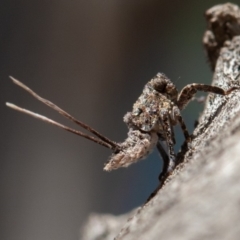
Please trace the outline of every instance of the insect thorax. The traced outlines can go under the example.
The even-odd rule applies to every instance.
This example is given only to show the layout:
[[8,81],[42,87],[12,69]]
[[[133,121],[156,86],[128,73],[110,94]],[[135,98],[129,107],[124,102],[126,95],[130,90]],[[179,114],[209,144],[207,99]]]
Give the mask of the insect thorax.
[[[128,124],[131,124],[135,126],[145,132],[148,132],[155,129],[157,131],[161,130],[160,115],[161,111],[165,111],[172,112],[172,109],[175,104],[177,97],[178,92],[174,84],[163,74],[159,73],[144,86],[143,92],[133,106],[133,109],[131,115],[131,120],[129,116],[127,120],[124,117],[124,121]],[[131,121],[130,123],[129,118]]]

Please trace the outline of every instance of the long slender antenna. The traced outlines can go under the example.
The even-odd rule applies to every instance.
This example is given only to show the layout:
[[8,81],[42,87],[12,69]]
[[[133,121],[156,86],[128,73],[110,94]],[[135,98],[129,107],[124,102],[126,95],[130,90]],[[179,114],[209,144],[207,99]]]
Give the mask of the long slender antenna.
[[101,139],[98,139],[88,135],[81,132],[67,127],[43,116],[32,112],[28,110],[21,108],[15,105],[10,103],[6,103],[7,106],[12,108],[21,112],[23,112],[34,117],[57,126],[66,130],[74,133],[93,141],[102,145],[108,148],[115,149],[119,149],[119,146],[116,142],[112,141],[98,132],[96,130],[82,122],[78,120],[62,109],[48,100],[41,97],[36,93],[18,80],[10,76],[10,79],[17,85],[22,88],[29,93],[38,100],[42,102],[46,105],[53,109],[65,117],[69,119],[82,127],[95,135]]
[[17,85],[22,88],[29,93],[38,100],[42,102],[46,105],[58,112],[65,117],[69,119],[82,127],[95,135],[104,141],[113,146],[111,147],[116,147],[117,144],[101,134],[97,131],[91,127],[82,122],[78,120],[62,109],[48,100],[41,97],[36,93],[28,87],[18,80],[14,78],[11,76],[9,76],[12,81]]
[[38,119],[53,125],[65,130],[73,133],[88,139],[97,143],[110,149],[112,149],[112,146],[109,144],[101,140],[91,136],[83,133],[74,129],[68,127],[55,121],[44,116],[33,112],[15,105],[7,102],[6,105],[11,108],[20,112],[22,112],[31,116]]

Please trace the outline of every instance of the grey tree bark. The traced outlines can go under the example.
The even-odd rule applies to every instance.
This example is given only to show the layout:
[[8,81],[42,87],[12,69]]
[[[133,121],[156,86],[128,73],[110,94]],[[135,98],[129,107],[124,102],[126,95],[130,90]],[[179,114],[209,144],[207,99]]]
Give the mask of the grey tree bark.
[[[155,197],[145,205],[127,214],[121,216],[101,215],[91,215],[83,230],[82,240],[105,239],[131,240],[139,239],[143,240],[176,239],[240,239],[240,233],[240,144],[240,90],[236,90],[227,96],[210,94],[207,99],[204,110],[197,126],[193,133],[191,144],[185,144],[177,157],[178,165],[172,175],[168,177],[164,185],[157,193]],[[213,84],[227,90],[234,86],[240,86],[240,8],[236,5],[228,3],[221,5],[217,5],[206,11],[206,16],[208,27],[203,37],[203,41],[211,67],[214,71]]]

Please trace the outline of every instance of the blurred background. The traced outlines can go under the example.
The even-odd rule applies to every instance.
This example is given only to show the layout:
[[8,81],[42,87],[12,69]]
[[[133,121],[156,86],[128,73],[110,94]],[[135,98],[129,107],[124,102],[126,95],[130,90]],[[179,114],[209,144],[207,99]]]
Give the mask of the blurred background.
[[[125,113],[132,110],[132,105],[140,94],[145,84],[158,72],[164,72],[177,86],[179,90],[189,82],[211,83],[211,73],[206,60],[201,42],[205,26],[204,11],[220,2],[211,0],[205,1],[192,0],[188,1],[146,0],[76,1],[50,0],[34,1],[1,0],[0,5],[0,112],[1,121],[0,138],[0,185],[1,189],[0,206],[0,239],[7,240],[78,239],[80,228],[91,212],[121,214],[143,204],[158,184],[158,176],[161,170],[161,161],[156,151],[146,159],[125,169],[121,169],[108,173],[103,171],[103,167],[110,155],[111,151],[89,141],[7,108],[4,103],[8,101],[42,114],[75,128],[78,128],[47,107],[37,101],[10,81],[8,76],[12,75],[22,81],[42,96],[52,101],[79,119],[85,122],[113,140],[120,142],[127,138],[127,129],[122,119]],[[182,114],[191,133],[195,122],[202,108],[200,104],[192,102]],[[178,130],[176,152],[183,141],[182,133]]]

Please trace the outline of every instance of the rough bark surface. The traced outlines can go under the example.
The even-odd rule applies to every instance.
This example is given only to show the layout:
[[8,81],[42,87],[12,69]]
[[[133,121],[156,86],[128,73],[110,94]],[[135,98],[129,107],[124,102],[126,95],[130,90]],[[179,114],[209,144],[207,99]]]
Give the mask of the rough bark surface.
[[[157,193],[155,197],[144,206],[128,214],[120,216],[100,215],[91,215],[83,230],[82,240],[105,239],[132,240],[138,239],[142,240],[177,239],[239,239],[240,233],[240,158],[240,90],[235,90],[228,97],[210,94],[206,102],[204,111],[192,136],[192,142],[188,146],[184,145],[177,157],[179,164],[171,176],[169,176],[164,185]],[[210,64],[214,70],[213,85],[219,86],[226,90],[233,86],[240,86],[240,8],[232,3],[214,6],[205,13],[208,24],[208,28],[204,35],[203,40]]]

